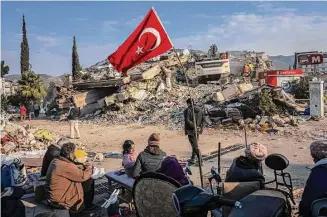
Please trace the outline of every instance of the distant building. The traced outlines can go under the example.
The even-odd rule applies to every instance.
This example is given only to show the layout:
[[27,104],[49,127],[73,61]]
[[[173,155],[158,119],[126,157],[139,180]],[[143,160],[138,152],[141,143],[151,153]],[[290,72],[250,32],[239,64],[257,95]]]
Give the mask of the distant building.
[[1,82],[0,87],[1,95],[8,96],[13,95],[17,92],[17,88],[18,88],[16,84],[12,81],[5,81],[5,79],[3,78],[1,78]]

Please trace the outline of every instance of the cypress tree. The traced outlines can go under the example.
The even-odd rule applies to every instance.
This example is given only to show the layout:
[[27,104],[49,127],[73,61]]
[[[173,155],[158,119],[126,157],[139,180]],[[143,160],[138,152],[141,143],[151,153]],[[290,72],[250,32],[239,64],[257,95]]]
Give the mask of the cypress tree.
[[72,75],[74,80],[79,78],[80,77],[80,73],[81,67],[79,63],[79,58],[77,50],[76,39],[74,35],[73,40],[72,57]]
[[23,19],[22,32],[23,36],[21,44],[21,58],[20,62],[21,66],[21,74],[22,74],[27,71],[29,71],[29,47],[27,37],[26,26],[25,21],[25,17],[23,14]]

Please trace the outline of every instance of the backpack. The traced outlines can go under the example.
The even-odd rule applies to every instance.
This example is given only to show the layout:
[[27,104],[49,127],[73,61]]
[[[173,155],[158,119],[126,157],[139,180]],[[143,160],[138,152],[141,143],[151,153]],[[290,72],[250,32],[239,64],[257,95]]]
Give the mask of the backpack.
[[27,174],[25,165],[21,162],[21,160],[17,158],[10,158],[6,157],[8,158],[3,158],[2,162],[1,171],[1,182],[3,187],[23,186],[27,181]]

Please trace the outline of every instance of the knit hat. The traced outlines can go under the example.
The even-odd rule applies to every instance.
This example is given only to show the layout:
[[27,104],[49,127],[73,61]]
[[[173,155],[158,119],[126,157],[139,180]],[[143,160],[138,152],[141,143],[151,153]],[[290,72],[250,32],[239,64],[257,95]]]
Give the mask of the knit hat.
[[327,158],[327,140],[320,140],[322,141],[317,141],[313,142],[310,146],[311,155],[319,160],[326,158]]
[[78,149],[74,152],[75,160],[76,162],[81,163],[85,163],[87,159],[87,155],[88,155],[84,150]]
[[264,161],[268,154],[267,152],[267,148],[263,145],[258,143],[251,143],[245,150],[245,156],[248,158],[259,161]]
[[160,134],[158,133],[153,133],[153,135],[152,133],[148,139],[148,145],[153,146],[159,146],[160,142]]

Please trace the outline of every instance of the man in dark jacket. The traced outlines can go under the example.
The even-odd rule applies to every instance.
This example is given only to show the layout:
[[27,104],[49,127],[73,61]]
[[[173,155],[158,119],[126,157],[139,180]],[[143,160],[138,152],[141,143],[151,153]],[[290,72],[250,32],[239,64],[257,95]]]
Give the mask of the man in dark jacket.
[[[198,107],[194,105],[194,103],[193,99],[189,98],[187,101],[188,108],[186,108],[184,112],[185,130],[185,135],[187,135],[192,148],[192,154],[190,162],[194,163],[195,160],[197,155],[198,145],[199,135],[202,134],[203,130],[203,124],[204,118],[203,111]],[[196,124],[194,125],[193,111],[192,106],[194,106],[194,111]],[[196,130],[195,128],[196,125]]]
[[311,154],[315,163],[311,168],[311,172],[305,186],[301,201],[299,207],[299,216],[306,217],[312,217],[312,212],[311,208],[313,202],[318,199],[327,198],[327,141],[316,141],[311,144],[310,148]]
[[262,184],[262,188],[265,181],[265,179],[262,173],[261,168],[261,163],[267,156],[267,149],[266,147],[262,145],[257,143],[253,143],[248,146],[245,150],[245,156],[241,156],[235,159],[232,164],[230,168],[227,172],[225,180],[227,182],[245,182],[258,181]]
[[28,108],[27,108],[29,116],[29,120],[31,121],[32,119],[32,115],[35,119],[34,106],[34,104],[32,100],[31,100],[28,105]]
[[154,133],[149,137],[148,141],[148,145],[143,152],[140,153],[137,158],[134,167],[132,174],[132,177],[135,178],[139,176],[143,173],[150,172],[154,172],[158,170],[161,166],[163,159],[167,156],[166,153],[161,150],[159,146],[160,146],[160,134],[156,133]]

